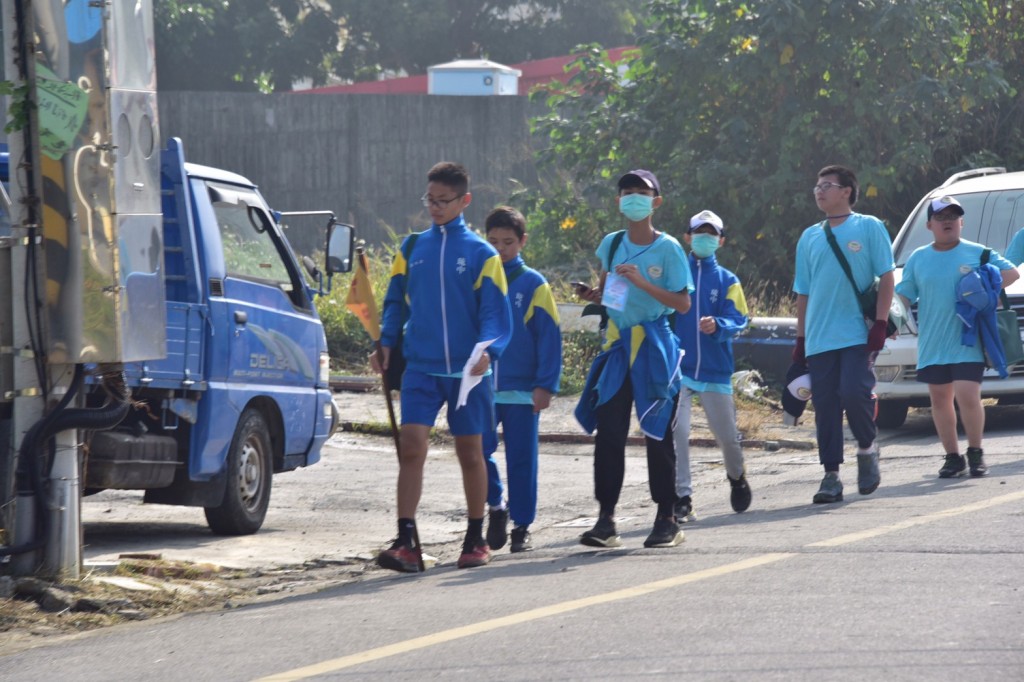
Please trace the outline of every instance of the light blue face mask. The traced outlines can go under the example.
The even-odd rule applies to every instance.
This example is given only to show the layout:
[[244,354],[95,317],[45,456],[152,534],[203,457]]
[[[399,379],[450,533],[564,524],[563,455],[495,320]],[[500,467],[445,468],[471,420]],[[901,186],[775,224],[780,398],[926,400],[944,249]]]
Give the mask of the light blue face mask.
[[620,197],[619,204],[620,212],[629,220],[633,222],[638,222],[651,215],[654,209],[653,206],[654,197],[641,194],[630,194]]
[[706,258],[714,254],[720,245],[719,237],[715,235],[705,234],[693,234],[691,241],[691,251],[699,258]]

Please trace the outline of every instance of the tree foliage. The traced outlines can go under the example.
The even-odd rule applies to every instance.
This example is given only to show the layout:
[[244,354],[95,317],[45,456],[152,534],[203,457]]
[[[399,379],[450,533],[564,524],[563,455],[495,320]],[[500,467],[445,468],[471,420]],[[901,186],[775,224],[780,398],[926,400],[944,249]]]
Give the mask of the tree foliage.
[[290,89],[294,81],[307,78],[317,85],[339,80],[371,80],[388,73],[424,74],[428,66],[461,58],[485,57],[499,62],[510,63],[567,54],[580,42],[598,41],[611,46],[630,44],[635,38],[636,21],[632,4],[626,0],[480,0],[377,0],[247,0],[243,3],[223,0],[162,0],[154,3],[158,77],[162,90],[281,91]]
[[844,2],[809,0],[686,2],[655,0],[648,5],[649,28],[624,80],[595,46],[577,61],[580,71],[566,88],[537,95],[547,101],[550,113],[535,121],[535,128],[550,143],[541,156],[551,175],[542,192],[519,198],[531,212],[532,229],[551,236],[555,262],[580,251],[592,253],[599,235],[622,224],[615,210],[615,177],[633,167],[651,168],[659,175],[666,201],[655,222],[678,236],[692,214],[709,207],[725,219],[729,243],[720,257],[746,280],[774,281],[780,294],[791,284],[794,245],[802,229],[818,219],[810,190],[818,169],[829,163],[844,163],[857,171],[863,191],[856,210],[881,216],[893,234],[922,195],[953,172],[978,165],[1024,166],[1024,7],[995,0],[863,0]]

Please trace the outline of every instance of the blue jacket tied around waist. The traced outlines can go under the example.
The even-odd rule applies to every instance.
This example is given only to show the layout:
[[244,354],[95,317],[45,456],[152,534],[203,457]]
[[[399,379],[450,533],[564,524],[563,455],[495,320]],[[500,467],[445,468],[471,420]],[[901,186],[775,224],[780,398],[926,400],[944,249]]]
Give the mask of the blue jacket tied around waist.
[[596,409],[613,397],[619,390],[628,376],[632,384],[637,417],[644,434],[656,440],[662,440],[673,417],[674,399],[681,387],[681,355],[677,339],[670,329],[667,316],[621,330],[621,335],[610,347],[595,358],[575,412],[577,420],[587,433],[593,433],[597,426]]

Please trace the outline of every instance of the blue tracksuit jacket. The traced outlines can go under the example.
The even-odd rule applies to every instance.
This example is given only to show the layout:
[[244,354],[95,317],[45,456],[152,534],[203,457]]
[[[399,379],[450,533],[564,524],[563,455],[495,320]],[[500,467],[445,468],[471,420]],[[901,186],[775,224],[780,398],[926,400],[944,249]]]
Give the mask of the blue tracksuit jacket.
[[[674,330],[680,341],[680,345],[685,354],[682,361],[682,370],[684,375],[697,381],[729,384],[734,370],[734,359],[731,340],[747,327],[749,319],[746,301],[740,282],[732,272],[718,265],[714,255],[701,259],[690,253],[689,263],[695,286],[691,307],[686,314],[675,314]],[[717,328],[714,334],[704,334],[699,331],[699,319],[708,316],[715,318]]]
[[562,341],[556,304],[548,283],[540,273],[526,266],[522,258],[518,256],[513,260],[503,264],[508,286],[508,297],[513,313],[512,338],[494,369],[495,391],[530,391],[539,387],[554,393],[558,393],[562,364]]
[[395,256],[383,307],[381,344],[393,348],[403,321],[405,325],[403,349],[408,369],[430,374],[453,375],[461,372],[477,342],[495,340],[487,349],[493,359],[497,359],[508,344],[512,333],[511,310],[507,296],[507,284],[500,258],[492,246],[468,228],[462,215],[445,225],[434,225],[419,235],[407,263],[400,249]]

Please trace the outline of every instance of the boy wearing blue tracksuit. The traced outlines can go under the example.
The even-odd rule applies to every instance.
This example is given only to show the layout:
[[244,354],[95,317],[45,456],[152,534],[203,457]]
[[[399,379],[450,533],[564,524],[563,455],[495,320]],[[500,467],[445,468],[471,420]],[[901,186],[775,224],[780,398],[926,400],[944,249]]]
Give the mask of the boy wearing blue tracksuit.
[[624,478],[625,451],[633,406],[646,439],[649,489],[657,511],[652,531],[643,544],[647,547],[669,548],[684,540],[675,516],[675,453],[672,424],[681,383],[679,346],[668,319],[671,313],[688,311],[693,284],[683,248],[675,238],[653,227],[653,214],[665,201],[655,174],[640,168],[627,173],[618,180],[619,209],[627,221],[627,229],[606,235],[595,252],[602,264],[599,284],[593,288],[580,283],[575,286],[578,297],[604,305],[610,319],[604,349],[594,360],[576,410],[576,418],[588,433],[596,430],[594,456],[595,497],[599,504],[599,515],[594,527],[581,535],[580,543],[595,547],[620,547],[614,516]]
[[532,550],[529,526],[535,519],[537,502],[539,414],[550,405],[552,396],[558,391],[562,366],[562,342],[557,308],[550,287],[542,274],[526,266],[520,253],[527,241],[526,224],[522,213],[504,205],[493,210],[485,220],[486,239],[499,252],[508,284],[508,296],[513,312],[512,339],[494,368],[496,422],[502,423],[509,494],[507,508],[503,501],[503,486],[494,455],[498,446],[497,430],[487,430],[483,436],[484,453],[487,458],[489,519],[486,539],[492,551],[503,547],[508,539],[507,524],[510,515],[513,522],[510,549],[513,553]]
[[[461,211],[470,204],[469,175],[461,165],[443,161],[429,170],[427,192],[421,199],[431,218],[431,228],[414,236],[417,241],[396,253],[383,306],[381,352],[370,358],[375,371],[385,371],[400,330],[404,328],[402,348],[407,364],[402,378],[399,474],[397,485],[398,536],[390,548],[378,554],[378,565],[398,571],[418,572],[422,549],[415,544],[415,514],[421,495],[429,432],[443,404],[448,403],[448,420],[462,472],[469,522],[458,565],[462,569],[487,564],[491,555],[482,533],[487,491],[487,473],[482,448],[482,434],[493,428],[493,393],[489,374],[491,363],[499,357],[511,337],[511,315],[504,272],[497,251],[468,227]],[[468,375],[483,378],[468,394],[466,404],[458,406],[463,371],[477,345],[490,342]]]
[[735,512],[745,511],[751,503],[751,491],[745,477],[744,460],[737,425],[731,377],[735,367],[731,339],[747,327],[748,319],[745,297],[739,280],[734,274],[716,263],[715,252],[725,242],[723,221],[714,212],[705,210],[692,217],[684,240],[690,247],[689,265],[696,287],[690,310],[676,316],[674,329],[684,353],[682,361],[683,383],[678,406],[674,434],[677,461],[676,488],[679,500],[676,504],[676,517],[680,523],[692,519],[692,490],[689,447],[690,420],[692,396],[698,394],[712,432],[723,453],[727,476],[731,489],[730,501]]

